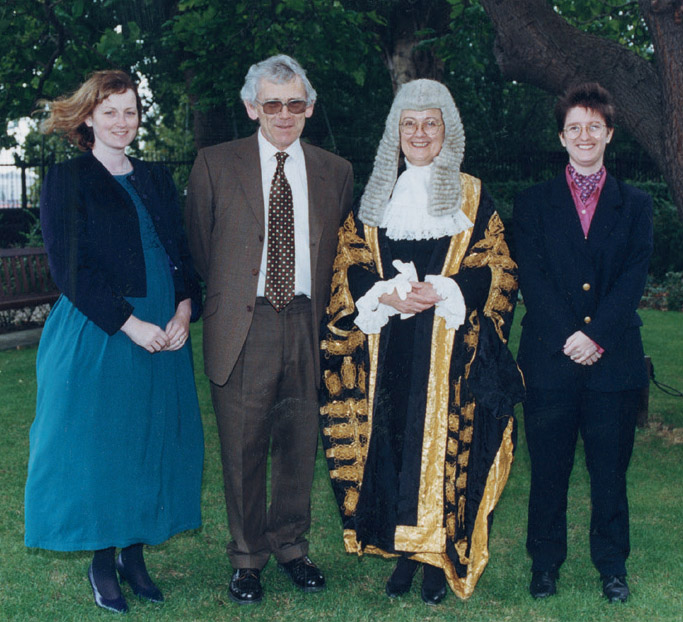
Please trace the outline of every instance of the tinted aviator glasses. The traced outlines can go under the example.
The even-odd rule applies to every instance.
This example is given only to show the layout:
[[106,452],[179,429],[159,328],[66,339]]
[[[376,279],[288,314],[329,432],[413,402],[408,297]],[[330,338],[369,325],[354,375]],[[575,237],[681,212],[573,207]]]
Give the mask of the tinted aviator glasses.
[[304,113],[308,105],[306,100],[302,99],[291,99],[286,102],[278,100],[269,100],[262,102],[256,99],[255,101],[262,106],[264,113],[271,115],[276,114],[282,111],[283,107],[287,107],[290,114],[299,114]]
[[578,123],[569,125],[563,128],[563,133],[567,139],[576,140],[581,134],[584,128],[592,138],[598,138],[602,136],[603,131],[606,126],[602,123],[598,122],[593,122],[586,124],[580,124]]

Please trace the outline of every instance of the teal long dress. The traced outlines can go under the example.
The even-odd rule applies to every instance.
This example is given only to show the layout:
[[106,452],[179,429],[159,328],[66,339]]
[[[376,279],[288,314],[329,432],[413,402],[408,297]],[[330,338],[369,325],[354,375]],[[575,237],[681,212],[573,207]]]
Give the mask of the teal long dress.
[[[200,492],[203,463],[203,435],[195,386],[190,339],[180,351],[150,354],[120,331],[110,336],[81,313],[65,296],[59,298],[46,321],[37,356],[38,389],[36,415],[30,433],[30,453],[25,498],[25,545],[59,551],[96,550],[112,546],[123,547],[136,543],[159,544],[178,532],[200,527]],[[126,176],[116,177],[133,199],[138,213],[146,270],[147,293],[144,298],[128,298],[137,318],[165,327],[175,311],[174,288],[166,253],[158,239],[151,218]]]

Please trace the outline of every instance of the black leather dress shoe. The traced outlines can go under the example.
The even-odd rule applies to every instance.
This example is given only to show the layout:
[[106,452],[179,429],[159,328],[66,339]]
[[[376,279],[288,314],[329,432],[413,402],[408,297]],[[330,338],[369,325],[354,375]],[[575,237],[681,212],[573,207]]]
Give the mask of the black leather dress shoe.
[[116,559],[116,568],[122,581],[127,582],[135,595],[143,599],[156,603],[164,602],[164,596],[158,587],[150,579],[148,585],[139,584],[125,569],[122,559],[121,554],[119,554]]
[[556,581],[558,577],[558,573],[555,571],[534,571],[532,574],[532,579],[529,587],[529,591],[532,596],[537,599],[544,598],[554,595],[556,592]]
[[395,598],[403,595],[409,592],[411,587],[413,578],[420,565],[419,562],[404,557],[400,557],[392,574],[385,586],[385,592],[389,598]]
[[94,598],[97,605],[102,608],[117,613],[126,613],[128,610],[128,606],[124,597],[121,595],[115,598],[111,599],[104,598],[101,594],[95,582],[92,563],[88,570],[88,577],[93,593]]
[[603,587],[603,593],[610,602],[625,602],[630,594],[630,591],[624,575],[606,575],[602,577]]
[[229,597],[232,601],[242,605],[259,603],[262,599],[263,592],[260,580],[260,570],[256,569],[241,568],[234,571],[229,586]]
[[308,556],[303,556],[285,563],[278,563],[278,568],[283,572],[287,574],[296,587],[307,593],[320,591],[324,589],[325,585],[325,579],[322,573],[316,565],[312,562]]
[[438,605],[445,597],[447,592],[445,575],[444,571],[440,568],[426,564],[424,564],[424,573],[421,591],[421,596],[424,603],[430,605]]

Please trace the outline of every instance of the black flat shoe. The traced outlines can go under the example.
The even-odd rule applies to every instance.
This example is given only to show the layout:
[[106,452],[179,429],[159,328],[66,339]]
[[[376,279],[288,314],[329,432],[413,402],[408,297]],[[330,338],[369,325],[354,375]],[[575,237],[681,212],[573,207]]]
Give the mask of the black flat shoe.
[[120,594],[117,598],[111,599],[104,598],[99,591],[95,583],[92,566],[92,563],[88,570],[88,577],[93,593],[94,598],[97,605],[102,608],[117,613],[128,613],[128,606],[124,597]]
[[400,557],[396,564],[394,571],[387,582],[385,588],[386,595],[390,598],[395,598],[403,595],[409,592],[411,587],[413,578],[420,564],[421,563],[405,557]]
[[119,554],[116,559],[116,568],[121,579],[129,584],[134,594],[139,597],[154,603],[160,603],[164,602],[164,596],[157,586],[150,580],[149,585],[145,586],[138,583],[127,573],[122,560],[121,554]]
[[430,605],[438,605],[445,597],[447,592],[445,575],[444,570],[424,563],[424,573],[421,591],[421,596],[424,603]]
[[324,576],[317,566],[312,562],[308,556],[303,556],[285,563],[278,563],[278,568],[283,572],[288,575],[294,585],[303,591],[308,593],[322,591],[325,587],[325,580]]
[[532,574],[532,579],[529,587],[529,591],[532,596],[537,599],[545,598],[556,594],[556,581],[558,577],[557,571],[534,571]]
[[254,569],[242,568],[234,571],[229,586],[229,597],[232,601],[241,605],[259,603],[262,599],[263,592],[260,580],[260,570]]
[[603,585],[603,595],[611,602],[625,602],[630,594],[630,591],[624,575],[606,575],[602,577]]

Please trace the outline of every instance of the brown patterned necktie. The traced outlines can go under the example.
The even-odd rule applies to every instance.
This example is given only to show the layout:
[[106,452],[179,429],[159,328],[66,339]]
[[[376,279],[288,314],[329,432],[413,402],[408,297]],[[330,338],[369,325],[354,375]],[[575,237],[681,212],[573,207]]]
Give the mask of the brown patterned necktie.
[[277,166],[271,185],[269,198],[267,264],[265,287],[265,296],[276,311],[280,311],[294,298],[295,273],[294,269],[295,259],[294,225],[293,202],[291,188],[284,171],[284,164],[288,154],[284,152],[276,152]]

